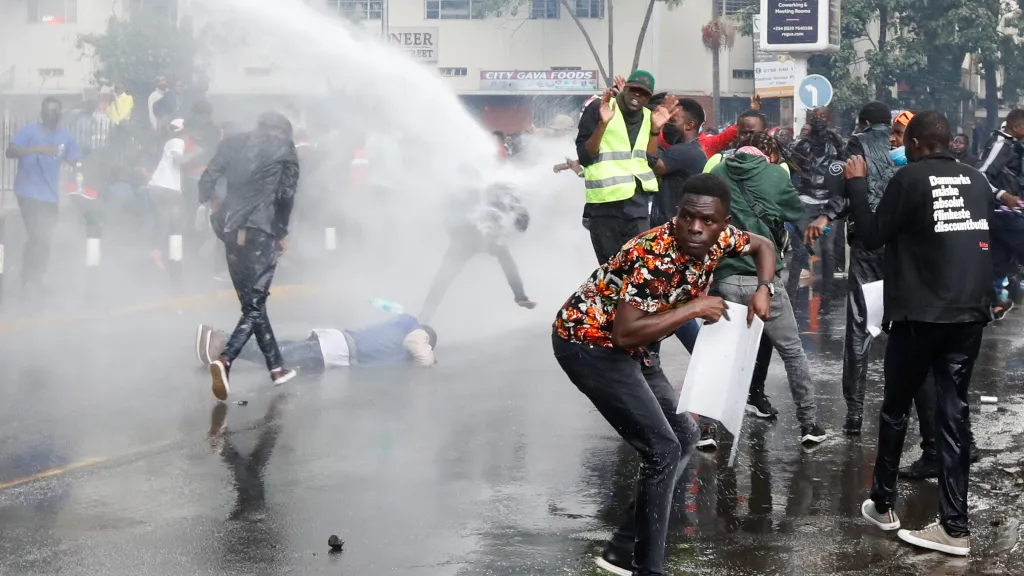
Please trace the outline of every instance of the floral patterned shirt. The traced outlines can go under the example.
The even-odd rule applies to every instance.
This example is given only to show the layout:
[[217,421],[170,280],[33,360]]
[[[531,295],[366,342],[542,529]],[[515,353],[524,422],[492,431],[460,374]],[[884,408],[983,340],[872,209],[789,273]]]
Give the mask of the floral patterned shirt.
[[[703,260],[692,258],[679,251],[672,233],[673,223],[669,222],[631,239],[621,251],[596,270],[566,302],[558,313],[552,329],[558,336],[568,341],[595,346],[613,347],[611,337],[617,306],[622,299],[646,313],[658,313],[706,295],[712,281],[715,268],[723,257],[741,257],[749,252],[750,234],[731,225],[726,227]],[[630,349],[632,355],[643,358],[642,349]]]

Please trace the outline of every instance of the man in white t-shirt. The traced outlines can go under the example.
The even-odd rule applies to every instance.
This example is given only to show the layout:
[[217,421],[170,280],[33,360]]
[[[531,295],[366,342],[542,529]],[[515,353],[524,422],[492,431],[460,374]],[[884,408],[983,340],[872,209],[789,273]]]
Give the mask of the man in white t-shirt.
[[161,159],[150,180],[148,189],[153,211],[152,248],[152,258],[159,268],[164,268],[164,255],[162,249],[166,240],[169,261],[180,262],[182,257],[181,217],[182,209],[181,167],[187,159],[184,154],[186,144],[183,137],[184,120],[176,119],[169,122],[170,137],[164,145]]
[[[278,341],[284,364],[317,372],[332,367],[397,365],[411,363],[421,367],[432,367],[436,362],[434,353],[437,337],[432,327],[421,324],[413,315],[401,314],[387,321],[358,330],[314,329],[307,339],[299,341]],[[205,366],[220,355],[230,335],[206,325],[199,325],[196,335],[196,350],[199,361]],[[263,358],[262,353],[251,339],[238,358],[259,363]]]

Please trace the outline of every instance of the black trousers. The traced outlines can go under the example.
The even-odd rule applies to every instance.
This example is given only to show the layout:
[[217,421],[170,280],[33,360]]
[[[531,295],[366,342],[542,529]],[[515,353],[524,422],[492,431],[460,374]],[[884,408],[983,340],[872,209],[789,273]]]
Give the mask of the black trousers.
[[847,319],[844,345],[843,368],[843,392],[846,403],[848,417],[862,417],[865,394],[868,357],[873,339],[867,329],[866,307],[863,292],[863,285],[882,279],[883,269],[884,249],[869,252],[858,242],[854,241],[850,246],[850,260],[846,314]]
[[273,332],[266,309],[266,302],[277,264],[277,253],[276,238],[270,235],[254,229],[244,229],[236,233],[231,233],[224,239],[228,270],[241,306],[242,315],[222,354],[230,361],[234,361],[241,353],[248,340],[255,334],[257,345],[263,353],[268,369],[272,371],[283,367],[281,353]]
[[467,229],[450,232],[450,243],[443,257],[441,265],[432,282],[419,318],[423,322],[429,322],[432,318],[445,294],[453,281],[467,262],[480,252],[486,252],[497,259],[516,302],[528,300],[517,265],[507,246],[489,241],[474,230]]
[[[931,461],[936,461],[938,457],[936,446],[936,405],[937,391],[935,381],[929,377],[921,387],[914,399],[914,404],[918,420],[920,434],[921,438],[922,460]],[[974,437],[968,419],[968,439],[973,448]]]
[[642,462],[637,481],[635,494],[628,507],[625,520],[613,536],[609,545],[626,554],[633,551],[635,576],[662,576],[671,503],[676,483],[699,437],[699,430],[688,414],[676,414],[678,395],[661,369],[658,355],[653,352],[651,365],[643,366],[622,349],[595,347],[572,343],[553,334],[553,348],[556,359],[569,378],[622,437],[639,452]]
[[[314,372],[321,372],[325,370],[325,363],[322,352],[319,339],[314,332],[307,339],[299,341],[278,341],[278,346],[281,352],[283,364],[290,367],[295,367],[305,371]],[[244,347],[238,358],[249,361],[257,362],[263,358],[262,353],[251,340]]]
[[27,236],[23,254],[23,261],[22,282],[23,286],[36,284],[41,281],[47,270],[50,257],[53,232],[58,220],[58,204],[25,197],[17,196],[18,205]]
[[940,521],[950,536],[959,537],[969,534],[967,504],[970,449],[967,394],[982,338],[983,324],[940,324],[913,322],[896,322],[890,328],[885,358],[885,390],[881,412],[877,455],[874,469],[871,497],[880,512],[886,512],[895,505],[897,477],[911,403],[923,384],[930,369],[934,375],[937,396],[935,404],[939,461],[939,501]]
[[649,217],[633,218],[606,216],[590,216],[589,221],[589,230],[593,247],[599,263],[603,264],[622,249],[623,245],[636,236],[650,229],[650,221]]

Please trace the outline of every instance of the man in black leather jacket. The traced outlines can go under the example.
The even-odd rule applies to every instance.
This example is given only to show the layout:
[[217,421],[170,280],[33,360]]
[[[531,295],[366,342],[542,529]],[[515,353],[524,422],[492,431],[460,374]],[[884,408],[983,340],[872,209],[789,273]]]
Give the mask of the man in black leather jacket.
[[[793,150],[799,169],[799,183],[797,188],[804,206],[804,218],[800,224],[802,228],[823,214],[831,198],[826,182],[831,164],[837,160],[843,160],[845,146],[841,137],[829,128],[827,109],[820,108],[814,110],[809,118],[810,133],[794,145]],[[822,313],[827,315],[830,302],[835,257],[834,242],[829,238],[818,243],[817,252],[821,259],[821,280]],[[794,245],[793,259],[787,284],[787,290],[792,296],[799,287],[800,272],[807,266],[810,254],[808,246],[798,242]]]
[[[847,407],[847,414],[844,430],[848,435],[857,435],[861,432],[868,356],[873,338],[868,332],[863,289],[864,284],[882,280],[883,249],[867,250],[857,236],[855,227],[851,221],[848,225],[848,236],[850,244],[850,260],[847,301],[847,318],[844,351],[843,376],[843,389]],[[858,132],[852,136],[846,148],[847,156],[863,156],[868,164],[869,207],[875,211],[889,181],[896,172],[896,167],[889,156],[890,145],[889,141],[891,114],[888,106],[880,102],[870,102],[861,109],[858,120]],[[825,227],[832,221],[845,216],[850,208],[844,189],[843,162],[833,162],[828,168],[827,187],[831,190],[832,198],[822,214],[807,227],[804,240],[810,241],[821,236]]]
[[[295,371],[283,367],[281,355],[266,312],[266,302],[279,255],[287,249],[285,240],[299,177],[299,165],[290,121],[281,114],[272,112],[261,115],[256,131],[230,137],[222,142],[199,181],[199,203],[213,202],[212,228],[225,245],[229,272],[242,308],[242,315],[222,354],[210,364],[213,394],[220,400],[226,399],[229,390],[228,375],[231,363],[238,357],[249,338],[255,335],[274,384],[282,384],[295,377]],[[216,183],[225,177],[227,192],[223,201],[214,200]]]

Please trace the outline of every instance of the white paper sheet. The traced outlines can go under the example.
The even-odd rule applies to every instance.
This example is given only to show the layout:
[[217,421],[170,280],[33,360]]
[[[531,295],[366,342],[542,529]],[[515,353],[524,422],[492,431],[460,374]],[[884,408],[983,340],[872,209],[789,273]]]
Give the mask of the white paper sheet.
[[[757,317],[749,328],[746,323],[747,307],[730,302],[728,312],[731,319],[727,321],[724,317],[716,323],[703,325],[697,338],[682,388],[677,413],[691,412],[719,421],[734,437],[738,437],[742,424],[749,387],[764,323]],[[739,442],[734,442],[729,461],[731,467],[734,463]]]
[[883,306],[883,281],[877,281],[862,285],[862,289],[866,307],[866,312],[867,328],[872,337],[877,337],[881,332],[881,327],[884,309]]

